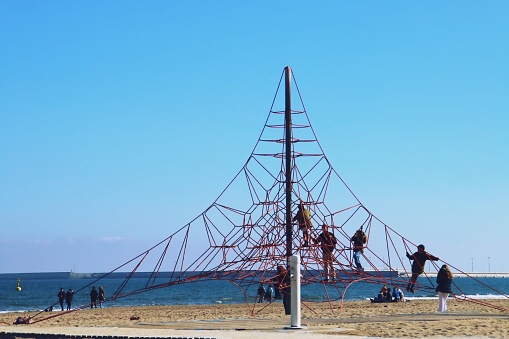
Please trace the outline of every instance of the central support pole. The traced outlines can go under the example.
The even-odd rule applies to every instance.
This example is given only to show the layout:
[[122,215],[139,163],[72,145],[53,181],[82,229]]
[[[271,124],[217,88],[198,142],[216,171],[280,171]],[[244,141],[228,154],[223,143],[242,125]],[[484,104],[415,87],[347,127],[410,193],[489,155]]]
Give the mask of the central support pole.
[[290,82],[291,78],[291,68],[287,66],[285,70],[285,157],[286,185],[285,189],[286,193],[286,244],[287,274],[290,274],[290,288],[286,291],[288,294],[284,296],[285,310],[287,315],[290,308],[291,312],[291,329],[301,329],[301,314],[300,309],[301,305],[300,294],[300,256],[294,256],[292,246],[293,242],[292,211],[292,156],[292,119]]
[[285,189],[286,193],[286,247],[287,267],[290,267],[290,258],[293,254],[292,246],[293,240],[292,234],[293,230],[292,223],[292,128],[291,105],[291,95],[290,88],[291,70],[288,65],[285,69],[285,152],[285,165],[286,176],[285,180],[286,185]]

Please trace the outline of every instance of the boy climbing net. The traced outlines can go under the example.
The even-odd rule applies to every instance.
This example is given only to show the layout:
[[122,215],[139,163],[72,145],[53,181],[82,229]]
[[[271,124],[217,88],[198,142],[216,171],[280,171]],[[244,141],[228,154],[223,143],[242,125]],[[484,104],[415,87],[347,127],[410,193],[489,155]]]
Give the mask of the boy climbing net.
[[298,211],[296,215],[294,216],[293,221],[297,221],[299,229],[302,231],[303,235],[303,242],[304,240],[303,246],[305,247],[309,246],[310,240],[311,242],[310,231],[312,227],[311,216],[311,215],[310,211],[304,207],[302,202],[300,202],[298,206]]
[[363,271],[364,269],[361,264],[360,261],[360,257],[361,255],[364,251],[364,245],[367,241],[367,237],[361,225],[361,228],[352,236],[351,241],[353,244],[353,257],[356,267],[359,271]]
[[437,261],[440,260],[439,258],[430,254],[425,251],[425,246],[421,244],[417,246],[418,251],[411,255],[407,251],[406,254],[407,258],[413,261],[411,271],[412,269],[412,275],[409,283],[408,283],[406,291],[414,293],[414,286],[417,280],[418,276],[424,272],[425,264],[427,260]]

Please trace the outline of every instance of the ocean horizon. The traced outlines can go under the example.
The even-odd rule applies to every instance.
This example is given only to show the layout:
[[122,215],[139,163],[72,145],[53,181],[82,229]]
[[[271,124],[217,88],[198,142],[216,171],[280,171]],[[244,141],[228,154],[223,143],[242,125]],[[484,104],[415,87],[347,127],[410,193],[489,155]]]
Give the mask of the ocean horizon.
[[[0,312],[12,312],[41,311],[53,305],[53,310],[60,310],[57,295],[61,288],[74,290],[73,308],[89,308],[91,287],[103,286],[106,291],[107,302],[102,307],[139,306],[198,305],[254,303],[256,296],[257,283],[248,287],[245,294],[237,285],[227,280],[209,280],[180,283],[162,288],[149,289],[140,293],[131,294],[130,291],[137,291],[147,286],[147,272],[138,272],[124,286],[125,278],[131,273],[121,272],[96,280],[106,273],[96,273],[89,276],[70,272],[41,272],[37,273],[0,273],[0,297],[3,302],[0,305]],[[455,277],[453,281],[453,291],[457,294],[479,299],[509,298],[509,283],[504,277],[481,277],[477,278]],[[321,283],[302,285],[301,296],[302,302],[326,302],[330,300],[341,301],[344,285],[337,289],[330,288]],[[343,300],[366,300],[377,295],[381,288],[380,284],[370,282],[360,281],[349,285]],[[434,278],[421,276],[418,282],[421,286],[412,294],[405,292],[407,299],[437,298],[433,287]],[[396,286],[405,291],[405,279],[398,279]],[[20,279],[21,291],[16,290],[18,277]],[[113,295],[119,296],[113,300],[109,299]],[[158,278],[165,279],[165,275],[161,274]],[[165,272],[169,276],[171,272]]]
[[[19,272],[15,273],[11,272],[0,273],[0,280],[16,278],[32,279],[44,277],[47,278],[59,279],[72,278],[96,278],[105,275],[119,277],[127,277],[130,273],[135,277],[143,277],[152,274],[151,272],[133,272],[128,271],[102,272],[85,272],[63,271],[49,271],[47,272]],[[478,271],[474,272],[453,272],[454,276],[459,277],[494,277],[492,278],[501,277],[509,277],[509,272],[491,272]],[[392,270],[382,269],[377,269],[377,272],[397,272],[401,276],[405,274],[404,270],[396,269]],[[162,276],[171,275],[175,273],[171,271],[162,271],[157,274]],[[423,275],[434,277],[438,273],[436,272],[424,272]]]

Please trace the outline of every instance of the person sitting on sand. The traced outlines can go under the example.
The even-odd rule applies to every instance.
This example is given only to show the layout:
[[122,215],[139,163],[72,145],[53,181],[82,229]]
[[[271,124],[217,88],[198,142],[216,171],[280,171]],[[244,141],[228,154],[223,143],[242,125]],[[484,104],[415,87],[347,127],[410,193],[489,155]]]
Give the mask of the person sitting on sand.
[[395,301],[404,302],[404,295],[401,289],[394,285],[393,288],[393,294],[394,296],[394,291],[396,291],[398,296],[398,299],[396,300],[392,300]]
[[425,246],[421,244],[417,246],[418,251],[411,255],[407,251],[406,254],[407,258],[413,261],[411,270],[412,274],[410,281],[407,286],[407,291],[413,293],[414,293],[414,286],[417,280],[418,276],[424,272],[425,264],[427,260],[437,261],[441,259],[432,255],[426,252],[425,251]]
[[389,289],[388,287],[385,296],[384,294],[384,298],[387,302],[391,302],[392,300],[392,295],[390,287]]
[[[391,292],[390,288],[385,288],[385,291],[383,288],[382,291],[374,298],[370,298],[370,301],[373,303],[380,303],[391,302],[392,300]],[[383,290],[383,294],[382,292]]]
[[26,324],[30,324],[30,316],[28,315],[25,317],[17,317],[15,322],[13,322],[13,325]]
[[379,293],[378,295],[373,298],[370,298],[370,301],[373,303],[382,303],[387,302],[387,301],[383,295]]
[[397,302],[400,301],[400,294],[397,287],[395,286],[393,286],[392,295],[392,300],[393,302]]
[[21,316],[16,319],[16,320],[13,324],[17,325],[18,324],[30,324],[31,321],[30,316],[22,317]]

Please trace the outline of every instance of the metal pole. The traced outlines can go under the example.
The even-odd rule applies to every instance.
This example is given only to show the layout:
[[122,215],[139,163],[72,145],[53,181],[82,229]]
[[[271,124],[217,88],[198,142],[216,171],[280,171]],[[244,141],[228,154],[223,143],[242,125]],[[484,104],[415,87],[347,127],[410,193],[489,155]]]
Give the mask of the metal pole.
[[300,256],[295,255],[290,258],[290,268],[291,294],[291,329],[301,329],[301,311],[300,306],[301,302],[300,285]]
[[286,194],[286,246],[287,266],[289,266],[289,260],[293,253],[292,248],[293,237],[292,236],[293,229],[292,228],[292,154],[292,128],[291,105],[291,95],[290,88],[291,70],[288,65],[285,69],[285,151],[286,179],[286,188],[285,186]]
[[293,255],[292,245],[293,241],[292,212],[292,135],[291,98],[290,85],[291,73],[291,69],[287,66],[285,69],[285,147],[286,193],[286,245],[287,267],[289,268],[290,280],[290,294],[289,296],[291,312],[291,329],[301,329],[301,314],[300,309],[301,305],[300,286],[300,257]]

